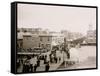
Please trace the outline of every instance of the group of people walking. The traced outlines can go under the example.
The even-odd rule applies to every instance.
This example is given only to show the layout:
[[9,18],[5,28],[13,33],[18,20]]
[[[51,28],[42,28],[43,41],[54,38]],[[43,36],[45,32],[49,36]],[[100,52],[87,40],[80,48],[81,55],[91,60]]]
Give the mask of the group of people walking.
[[[41,66],[40,61],[41,61],[41,57],[37,56],[37,60],[35,64],[34,65],[30,63],[29,59],[24,62],[22,66],[23,66],[22,71],[24,73],[34,72],[38,72],[37,68]],[[47,62],[45,58],[47,57],[45,56],[46,57],[42,60],[44,60],[45,70],[46,72],[49,71],[50,66],[49,63],[50,62]]]
[[[54,50],[52,51],[47,55],[48,54],[44,54],[46,55],[42,54],[29,57],[27,57],[27,59],[25,61],[21,60],[19,64],[18,62],[18,66],[21,66],[19,65],[23,66],[22,71],[24,73],[34,72],[38,72],[38,69],[36,68],[41,67],[41,61],[43,61],[43,65],[45,66],[45,70],[46,72],[50,70],[50,65],[54,63],[56,64],[61,61],[61,58],[63,57],[57,56],[57,51],[60,53],[58,54],[62,53],[62,52],[58,50]],[[67,49],[63,49],[61,50],[65,51],[68,57],[68,60],[70,58],[70,54],[68,49],[66,50]],[[31,58],[36,58],[36,60],[35,64],[30,63]],[[33,61],[33,63],[34,63],[34,62]],[[20,65],[20,63],[21,63],[21,64]]]

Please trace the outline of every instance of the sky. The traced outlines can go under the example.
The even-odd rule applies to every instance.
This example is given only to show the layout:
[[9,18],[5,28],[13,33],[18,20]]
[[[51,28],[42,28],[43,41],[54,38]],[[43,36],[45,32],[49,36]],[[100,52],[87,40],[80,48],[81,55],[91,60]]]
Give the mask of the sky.
[[49,29],[50,31],[54,31],[58,32],[62,30],[65,30],[73,32],[79,32],[85,34],[88,29],[89,29],[89,25],[92,25],[93,29],[97,28],[96,27],[96,8],[88,8],[76,7],[72,7],[58,6],[42,5],[25,4],[24,4],[18,4],[18,21],[17,19],[18,23],[16,24],[18,24],[18,28],[36,28]]

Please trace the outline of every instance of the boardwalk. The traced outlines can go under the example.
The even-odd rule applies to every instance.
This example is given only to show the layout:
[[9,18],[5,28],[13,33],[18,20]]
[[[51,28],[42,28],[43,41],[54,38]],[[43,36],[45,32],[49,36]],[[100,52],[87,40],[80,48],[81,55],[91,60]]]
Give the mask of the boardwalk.
[[96,46],[83,46],[80,48],[78,48],[78,52],[79,50],[78,54],[79,62],[75,64],[70,66],[64,67],[64,64],[60,65],[58,69],[58,70],[62,70],[73,69],[78,69],[91,68],[96,68]]

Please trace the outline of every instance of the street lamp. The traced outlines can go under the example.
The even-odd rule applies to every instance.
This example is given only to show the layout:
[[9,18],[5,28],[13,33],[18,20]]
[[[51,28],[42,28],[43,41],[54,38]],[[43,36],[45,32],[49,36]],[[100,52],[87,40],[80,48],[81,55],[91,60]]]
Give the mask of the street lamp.
[[64,37],[64,44],[63,55],[64,66],[66,67],[66,62],[64,57],[64,53],[66,50],[66,37]]
[[[66,37],[64,37],[63,61],[65,62],[65,67],[66,67],[66,61],[67,59],[70,59],[70,53],[69,53],[68,43],[66,44],[67,41],[66,41]],[[64,55],[67,55],[64,57]],[[67,57],[65,58],[65,57]],[[64,54],[65,53],[65,54]]]

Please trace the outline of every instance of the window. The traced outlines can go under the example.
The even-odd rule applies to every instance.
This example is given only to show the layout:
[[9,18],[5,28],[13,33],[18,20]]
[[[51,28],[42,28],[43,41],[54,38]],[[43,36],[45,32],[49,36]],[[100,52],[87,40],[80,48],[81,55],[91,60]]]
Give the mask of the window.
[[41,47],[44,48],[44,44],[41,44]]
[[46,44],[46,47],[50,47],[50,44]]
[[42,37],[40,37],[40,41],[42,41]]
[[50,41],[50,37],[48,37],[48,41]]
[[41,47],[41,44],[39,42],[39,47]]

